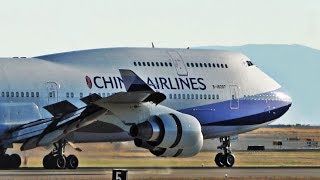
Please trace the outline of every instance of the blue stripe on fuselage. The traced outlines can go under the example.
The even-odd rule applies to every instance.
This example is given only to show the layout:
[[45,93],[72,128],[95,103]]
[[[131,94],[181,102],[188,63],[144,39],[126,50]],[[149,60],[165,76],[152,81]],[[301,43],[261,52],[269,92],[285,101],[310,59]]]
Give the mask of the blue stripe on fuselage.
[[291,99],[279,90],[275,90],[277,91],[273,91],[239,99],[239,108],[235,109],[231,107],[231,103],[237,104],[236,100],[231,100],[200,106],[179,110],[180,112],[184,113],[189,114],[197,118],[202,126],[218,125],[221,126],[248,125],[252,125],[264,123],[278,118],[284,114],[288,110],[291,105]]

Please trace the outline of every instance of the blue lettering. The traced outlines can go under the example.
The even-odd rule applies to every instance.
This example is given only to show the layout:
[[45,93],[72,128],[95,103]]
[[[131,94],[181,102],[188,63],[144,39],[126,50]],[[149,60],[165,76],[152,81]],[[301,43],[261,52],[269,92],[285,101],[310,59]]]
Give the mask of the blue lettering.
[[181,88],[184,89],[184,85],[188,87],[189,90],[190,88],[190,84],[188,80],[188,79],[187,77],[185,82],[182,78],[179,78],[181,84]]
[[202,78],[198,78],[198,82],[201,86],[200,87],[201,90],[205,90],[206,88],[206,86],[203,81],[205,80]]
[[99,86],[96,81],[98,80],[96,79],[101,79],[101,77],[97,76],[95,76],[93,80],[96,87],[100,89],[104,87],[103,86]]
[[108,88],[108,85],[106,84],[111,84],[111,87],[114,88],[113,83],[111,77],[109,77],[109,81],[105,81],[107,80],[103,77],[102,78],[104,82],[105,88]]
[[193,85],[195,85],[198,83],[193,81],[197,80],[194,78],[190,78],[191,85],[193,90],[197,90],[198,88]]

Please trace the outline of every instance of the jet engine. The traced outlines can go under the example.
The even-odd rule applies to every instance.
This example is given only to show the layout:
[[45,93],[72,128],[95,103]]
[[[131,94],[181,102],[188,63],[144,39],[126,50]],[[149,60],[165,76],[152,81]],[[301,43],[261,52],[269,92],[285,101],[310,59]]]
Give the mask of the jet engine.
[[150,150],[154,154],[158,156],[168,156],[193,154],[199,152],[202,147],[203,143],[203,136],[201,130],[201,126],[198,120],[194,117],[186,114],[176,113],[175,114],[171,113],[172,114],[164,114],[150,117],[148,120],[142,123],[134,125],[130,128],[130,135],[135,138],[135,142],[136,146],[145,148]]

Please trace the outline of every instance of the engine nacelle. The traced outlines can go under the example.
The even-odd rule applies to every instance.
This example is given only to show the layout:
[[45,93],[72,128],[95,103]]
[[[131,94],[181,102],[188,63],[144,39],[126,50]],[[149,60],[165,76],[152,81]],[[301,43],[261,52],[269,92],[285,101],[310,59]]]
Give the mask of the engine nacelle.
[[[202,148],[203,138],[201,130],[201,126],[198,120],[194,117],[186,114],[177,113],[175,114],[164,114],[157,116],[153,116],[148,120],[142,123],[132,126],[130,130],[130,135],[134,137],[145,141],[143,146],[158,147],[164,148],[186,149],[192,149],[195,144],[201,144],[200,150]],[[147,146],[145,142],[149,144]]]
[[190,157],[194,156],[199,153],[202,147],[203,143],[203,141],[200,141],[191,148],[180,149],[178,148],[160,148],[150,149],[150,152],[154,155],[160,157]]

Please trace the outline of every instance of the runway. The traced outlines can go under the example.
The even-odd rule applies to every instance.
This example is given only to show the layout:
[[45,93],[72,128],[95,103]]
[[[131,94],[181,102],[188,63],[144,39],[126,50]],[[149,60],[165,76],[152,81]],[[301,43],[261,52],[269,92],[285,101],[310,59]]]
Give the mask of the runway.
[[[266,177],[270,178],[275,177],[289,177],[312,178],[320,178],[320,167],[256,167],[221,168],[206,167],[182,168],[178,167],[164,168],[146,168],[138,167],[136,168],[120,168],[123,169],[128,169],[128,180],[137,179],[186,179],[192,179],[201,178],[205,179],[216,178],[225,178],[226,176],[234,178],[239,177],[239,178],[252,177]],[[80,168],[76,170],[47,170],[40,168],[24,168],[17,170],[0,170],[0,179],[33,179],[31,180],[40,179],[111,179],[112,175],[112,168]]]

